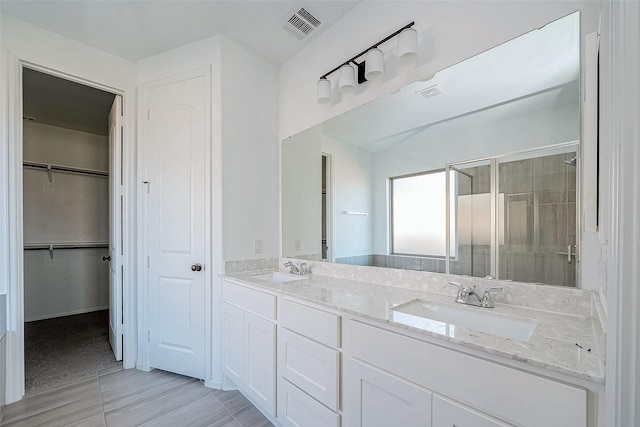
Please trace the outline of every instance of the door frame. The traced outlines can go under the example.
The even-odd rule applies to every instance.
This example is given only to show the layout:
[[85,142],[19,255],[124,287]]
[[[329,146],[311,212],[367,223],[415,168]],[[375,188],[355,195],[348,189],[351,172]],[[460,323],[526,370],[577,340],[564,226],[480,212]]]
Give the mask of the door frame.
[[198,77],[204,77],[206,86],[205,105],[205,196],[205,241],[204,268],[205,303],[204,336],[205,354],[205,386],[219,388],[221,383],[217,380],[221,367],[214,367],[213,359],[219,357],[213,349],[214,318],[219,318],[220,307],[214,304],[214,285],[219,278],[215,277],[220,273],[221,251],[212,237],[216,235],[221,236],[219,213],[220,203],[216,196],[219,192],[220,178],[212,170],[214,153],[219,154],[220,147],[214,142],[212,126],[213,122],[212,88],[213,84],[211,67],[202,67],[194,70],[142,83],[140,89],[139,106],[138,173],[139,197],[138,222],[139,255],[138,263],[141,267],[138,272],[141,285],[138,290],[139,311],[138,316],[139,329],[138,340],[138,369],[146,371],[151,370],[150,357],[150,343],[146,331],[149,331],[149,284],[150,278],[148,265],[150,253],[148,221],[149,211],[147,187],[149,173],[149,153],[152,148],[149,136],[148,116],[150,91],[154,88]]
[[6,341],[7,347],[6,395],[7,403],[18,401],[24,396],[25,389],[24,356],[24,270],[23,247],[23,181],[22,174],[23,152],[23,138],[22,121],[23,111],[22,94],[23,90],[22,69],[27,68],[119,95],[123,98],[125,132],[123,138],[123,172],[125,176],[123,193],[126,204],[122,221],[123,232],[126,237],[124,244],[122,262],[124,270],[122,281],[123,292],[124,340],[123,365],[126,369],[135,367],[137,354],[134,281],[135,273],[135,236],[130,231],[135,224],[135,188],[131,182],[136,173],[134,160],[136,151],[131,124],[135,123],[135,116],[133,88],[114,87],[87,77],[63,72],[48,66],[20,58],[14,54],[7,52],[6,72],[7,126],[6,141],[8,170],[6,176],[7,182],[0,186],[0,192],[6,191],[8,220],[7,241],[6,305],[7,313]]

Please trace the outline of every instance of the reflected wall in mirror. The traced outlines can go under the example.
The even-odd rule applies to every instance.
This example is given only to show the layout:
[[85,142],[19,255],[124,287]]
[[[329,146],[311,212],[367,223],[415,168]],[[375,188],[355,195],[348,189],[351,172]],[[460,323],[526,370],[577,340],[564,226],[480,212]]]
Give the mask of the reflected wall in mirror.
[[[576,213],[577,166],[565,163],[577,155],[580,136],[580,83],[579,12],[575,13],[441,71],[428,81],[412,83],[396,93],[382,97],[282,141],[282,256],[354,264],[452,273],[483,277],[488,274],[505,279],[569,286],[576,286],[576,260],[570,247],[578,245]],[[420,177],[445,177],[444,168],[450,169],[448,206],[444,179],[412,192],[398,185],[417,183]],[[443,240],[449,234],[449,252]],[[430,241],[417,242],[428,233]]]

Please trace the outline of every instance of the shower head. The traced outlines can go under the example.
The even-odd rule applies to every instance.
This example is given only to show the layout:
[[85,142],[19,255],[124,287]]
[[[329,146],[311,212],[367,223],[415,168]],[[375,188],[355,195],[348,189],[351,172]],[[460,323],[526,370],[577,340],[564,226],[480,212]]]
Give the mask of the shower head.
[[573,158],[569,160],[565,160],[564,163],[570,166],[576,166],[577,160],[577,156],[574,156]]

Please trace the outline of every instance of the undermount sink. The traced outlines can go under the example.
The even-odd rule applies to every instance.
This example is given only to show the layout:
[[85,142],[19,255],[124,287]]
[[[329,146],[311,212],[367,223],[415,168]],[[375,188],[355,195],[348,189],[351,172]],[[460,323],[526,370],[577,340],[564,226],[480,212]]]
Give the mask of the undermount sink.
[[416,299],[392,308],[390,320],[410,326],[448,336],[455,337],[456,327],[469,329],[501,337],[524,342],[528,342],[531,338],[536,327],[536,323],[531,321],[515,319],[503,314],[496,313],[491,310],[461,305],[460,307],[454,306],[442,305],[424,300]]
[[297,281],[301,281],[305,278],[302,276],[285,273],[277,272],[269,272],[267,273],[262,273],[251,276],[252,278],[268,282],[275,283],[283,283]]

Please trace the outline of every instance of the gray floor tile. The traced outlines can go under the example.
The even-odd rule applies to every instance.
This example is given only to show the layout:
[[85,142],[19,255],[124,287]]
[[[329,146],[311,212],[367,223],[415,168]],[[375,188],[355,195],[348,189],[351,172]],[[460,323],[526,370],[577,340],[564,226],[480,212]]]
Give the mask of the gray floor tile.
[[250,405],[243,408],[238,411],[233,415],[236,420],[244,427],[268,427],[273,425],[261,412],[252,405]]

